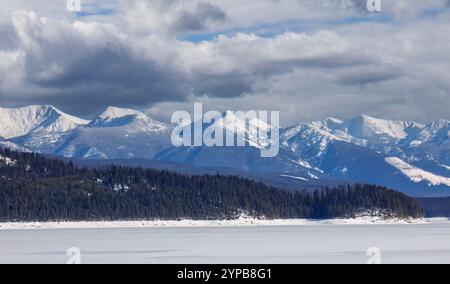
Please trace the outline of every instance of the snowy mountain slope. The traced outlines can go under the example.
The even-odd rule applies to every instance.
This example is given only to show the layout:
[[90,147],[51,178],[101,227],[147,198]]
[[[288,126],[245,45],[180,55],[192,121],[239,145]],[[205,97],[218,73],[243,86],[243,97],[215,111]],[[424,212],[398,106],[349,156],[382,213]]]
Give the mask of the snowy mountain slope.
[[68,133],[80,126],[86,125],[90,122],[67,114],[51,106],[31,106],[17,109],[2,109],[2,119],[0,123],[2,129],[4,129],[4,135],[10,137],[10,141],[27,149],[38,152],[45,153],[52,153],[54,149],[58,147],[64,140]]
[[6,140],[2,138],[0,138],[0,148],[5,149],[9,149],[14,151],[23,152],[31,152],[30,150],[26,148],[16,144],[10,141]]
[[291,127],[284,130],[281,135],[281,139],[283,146],[288,148],[293,152],[299,155],[306,163],[315,165],[316,167],[320,162],[322,157],[330,143],[336,141],[341,141],[351,143],[359,143],[353,137],[340,130],[336,130],[337,127],[343,123],[343,122],[333,118],[325,119],[327,120],[306,123]]
[[282,133],[283,141],[296,146],[296,141],[303,142],[303,146],[307,148],[312,145],[320,146],[321,150],[326,149],[327,142],[334,141],[343,141],[362,146],[386,153],[393,149],[397,148],[400,153],[404,152],[409,148],[413,148],[423,144],[428,146],[432,143],[449,143],[449,123],[446,119],[433,122],[426,126],[410,121],[399,121],[383,120],[363,115],[343,122],[333,118],[322,121],[311,122],[300,124],[296,126],[288,128]]
[[0,137],[7,139],[15,138],[29,134],[39,132],[50,133],[67,132],[81,125],[86,125],[88,121],[77,118],[64,113],[57,109],[51,106],[27,106],[29,107],[15,108],[0,108]]
[[431,186],[426,182],[413,182],[410,177],[401,172],[398,168],[387,161],[385,156],[381,153],[376,152],[364,147],[338,141],[330,144],[319,166],[324,172],[328,176],[338,179],[381,185],[401,191],[409,195],[416,196],[450,196],[450,187],[444,184],[438,184]]
[[[334,119],[329,119],[322,121],[305,123],[286,129],[282,134],[282,142],[284,146],[299,155],[299,159],[303,160],[313,167],[322,171],[329,176],[341,179],[349,179],[374,183],[420,194],[428,194],[423,192],[417,193],[423,189],[429,190],[429,186],[424,182],[419,185],[415,184],[405,176],[398,174],[399,170],[384,159],[388,157],[397,157],[406,161],[412,166],[416,168],[444,178],[449,177],[449,171],[441,165],[449,165],[448,159],[450,154],[450,140],[448,136],[448,124],[444,121],[438,121],[425,126],[413,122],[403,121],[394,121],[382,120],[366,116],[360,116],[344,122]],[[412,147],[408,144],[408,139],[413,140],[422,139],[420,146]],[[446,190],[450,189],[447,184],[439,184],[432,187]]]
[[242,118],[231,112],[227,112],[224,117],[215,122],[212,127],[223,130],[226,135],[234,135],[235,132],[238,137],[244,137],[244,141],[240,141],[254,148],[263,149],[270,144],[269,137],[260,137],[259,134],[258,129],[265,133],[269,133],[271,129],[271,126],[265,122],[256,118],[246,121]]
[[406,153],[421,160],[432,161],[439,165],[450,165],[450,121],[446,120],[437,120],[429,124],[416,134],[409,137],[402,142]]
[[323,121],[311,122],[302,124],[286,129],[282,135],[284,144],[290,146],[294,152],[300,151],[310,159],[315,160],[317,163],[331,141],[342,141],[369,148],[373,150],[382,152],[386,154],[400,155],[405,153],[399,145],[401,141],[412,135],[416,135],[424,127],[414,122],[402,121],[392,121],[373,118],[368,116],[362,115],[344,122],[331,118]]
[[324,176],[321,172],[313,168],[306,162],[300,159],[297,154],[282,146],[279,155],[273,159],[261,158],[261,149],[266,148],[269,144],[267,137],[260,138],[256,129],[267,132],[272,128],[265,122],[257,119],[253,119],[247,122],[254,126],[250,131],[246,125],[247,123],[242,117],[238,117],[231,113],[227,113],[225,116],[212,124],[215,129],[227,134],[233,134],[229,130],[235,127],[236,131],[236,138],[243,137],[247,146],[243,147],[209,147],[205,146],[201,147],[173,147],[157,155],[155,160],[181,164],[188,164],[199,168],[232,169],[248,173],[269,173],[273,175],[286,176],[293,174],[305,181],[314,180]]
[[339,185],[347,184],[346,181],[330,179],[322,176],[321,175],[320,180],[314,179],[310,179],[307,181],[297,179],[293,179],[279,174],[246,172],[241,170],[231,168],[197,167],[187,164],[176,163],[144,159],[130,159],[108,160],[94,160],[67,158],[63,159],[67,161],[71,161],[76,164],[82,166],[92,167],[107,166],[112,164],[130,167],[138,167],[165,170],[180,173],[186,175],[213,175],[238,176],[258,182],[262,182],[268,185],[280,188],[284,188],[290,190],[297,190],[301,184],[302,190],[309,190],[313,191],[319,188],[332,187]]
[[[226,117],[214,122],[215,127],[224,131],[229,129],[229,124],[235,124],[238,133],[243,135],[247,147],[187,147],[173,148],[171,141],[171,134],[174,126],[159,122],[136,110],[113,107],[108,107],[92,121],[82,120],[64,113],[51,106],[30,106],[16,109],[0,108],[0,147],[10,148],[20,151],[30,151],[73,158],[113,160],[140,159],[154,160],[158,163],[175,163],[200,169],[215,169],[224,172],[233,172],[257,176],[272,175],[282,180],[309,183],[330,180],[349,180],[379,184],[400,190],[409,194],[423,196],[439,194],[450,195],[450,187],[447,182],[450,177],[450,124],[448,120],[438,120],[426,125],[408,121],[396,121],[384,120],[366,116],[360,116],[346,121],[330,118],[320,121],[303,123],[281,130],[280,135],[280,154],[274,158],[260,158],[261,149],[268,146],[268,139],[260,140],[255,129],[248,131],[246,122],[231,113],[227,113]],[[266,131],[270,129],[270,125],[253,118],[249,123]]]
[[423,159],[417,160],[419,159],[412,159],[410,160],[406,159],[402,159],[401,157],[397,157],[399,158],[406,163],[417,168],[422,169],[428,172],[430,172],[438,176],[447,177],[445,178],[450,178],[450,167],[447,167],[447,166],[436,161]]
[[437,120],[432,122],[421,129],[416,134],[412,135],[403,142],[412,148],[419,147],[428,143],[438,144],[447,141],[450,135],[450,121],[441,119],[442,120]]
[[429,172],[423,170],[408,164],[400,159],[396,157],[390,157],[386,158],[387,162],[395,167],[408,177],[415,183],[426,182],[430,186],[445,185],[450,187],[450,178],[439,176]]
[[125,127],[124,129],[128,133],[135,132],[162,132],[167,131],[169,127],[165,124],[154,120],[141,112],[135,110],[122,108],[112,107],[107,107],[99,116],[90,123],[89,123],[88,127],[95,128],[93,127],[106,128],[114,128]]
[[279,155],[275,158],[268,159],[260,157],[260,150],[252,147],[238,147],[234,148],[220,147],[181,147],[179,148],[172,148],[159,154],[156,158],[157,161],[161,161],[182,164],[188,164],[198,168],[231,169],[238,170],[242,172],[249,173],[278,175],[283,177],[290,176],[295,176],[301,178],[305,181],[312,181],[325,177],[321,172],[315,169],[306,167],[298,160],[296,155],[285,149],[281,149]]
[[407,137],[412,134],[418,133],[424,126],[411,121],[395,121],[379,119],[364,115],[348,120],[337,127],[353,137],[363,139],[371,143],[386,143],[397,142]]
[[127,109],[123,109],[112,107],[108,107],[99,116],[86,126],[80,127],[75,129],[65,137],[64,142],[54,153],[65,157],[73,157],[91,159],[116,159],[139,158],[152,159],[158,153],[170,147],[170,140],[171,126],[165,124],[154,120],[140,112]]

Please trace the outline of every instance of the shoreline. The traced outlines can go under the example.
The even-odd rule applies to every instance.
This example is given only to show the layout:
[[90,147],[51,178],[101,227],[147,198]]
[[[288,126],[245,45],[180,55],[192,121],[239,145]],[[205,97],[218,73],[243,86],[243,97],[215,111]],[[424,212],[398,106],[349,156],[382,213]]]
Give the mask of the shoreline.
[[276,226],[315,226],[338,225],[411,225],[445,223],[450,224],[450,218],[433,218],[411,219],[400,219],[396,218],[388,219],[384,219],[377,217],[362,217],[353,219],[335,219],[321,220],[299,219],[269,220],[264,220],[249,218],[241,218],[234,220],[191,220],[169,221],[158,220],[148,221],[97,221],[73,222],[0,222],[0,231],[21,230],[38,230],[61,229],[105,229],[136,228],[188,228],[192,227],[197,228],[220,227],[253,227]]

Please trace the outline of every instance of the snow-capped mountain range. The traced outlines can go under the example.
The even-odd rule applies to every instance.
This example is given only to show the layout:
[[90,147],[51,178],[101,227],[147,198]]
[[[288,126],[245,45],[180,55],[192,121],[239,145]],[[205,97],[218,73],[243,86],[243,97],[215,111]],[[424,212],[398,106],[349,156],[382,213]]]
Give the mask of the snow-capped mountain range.
[[[300,183],[317,182],[323,180],[334,180],[357,181],[387,186],[413,195],[424,196],[450,196],[450,120],[438,120],[425,125],[409,121],[393,121],[379,119],[363,115],[346,121],[330,118],[320,121],[303,123],[281,130],[281,145],[280,154],[275,158],[260,158],[259,151],[261,145],[250,132],[248,136],[250,147],[230,148],[187,147],[176,148],[171,145],[172,125],[159,122],[137,110],[109,107],[91,121],[71,116],[51,106],[30,106],[18,108],[0,108],[0,147],[5,147],[20,151],[28,151],[79,159],[142,159],[181,164],[201,168],[226,169],[255,174],[269,174]],[[224,120],[216,122],[217,126],[225,128]],[[250,122],[261,126],[265,123]]]

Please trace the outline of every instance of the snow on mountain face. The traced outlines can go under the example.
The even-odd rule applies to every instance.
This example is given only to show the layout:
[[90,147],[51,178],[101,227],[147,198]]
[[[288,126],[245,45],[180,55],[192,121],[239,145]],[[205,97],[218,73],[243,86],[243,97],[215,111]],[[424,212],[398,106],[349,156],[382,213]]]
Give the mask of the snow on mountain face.
[[430,186],[445,185],[450,187],[450,178],[442,177],[415,167],[407,163],[396,157],[387,157],[386,161],[401,171],[405,175],[411,179],[414,183],[426,182]]
[[[248,120],[242,117],[238,117],[235,113],[227,112],[225,116],[217,121],[212,125],[213,128],[218,129],[224,130],[225,135],[235,135],[235,134],[239,137],[244,137],[244,141],[240,141],[252,147],[260,149],[264,148],[270,144],[270,134],[271,126],[266,122],[254,117]],[[260,133],[267,133],[266,137],[260,135]]]
[[384,120],[363,115],[347,121],[340,125],[339,128],[353,137],[370,140],[375,139],[380,139],[383,141],[399,141],[405,138],[412,133],[416,133],[422,129],[424,125],[420,125],[413,122],[405,121],[396,121]]
[[281,135],[281,141],[283,146],[289,149],[293,152],[299,155],[302,160],[316,168],[318,168],[320,162],[330,143],[337,141],[341,141],[351,143],[356,142],[350,135],[338,129],[343,122],[333,118],[325,119],[327,120],[306,123],[285,129]]
[[326,148],[327,141],[344,141],[361,146],[371,146],[375,147],[381,144],[386,144],[397,143],[411,135],[418,133],[424,126],[414,122],[404,121],[394,121],[378,119],[363,115],[343,122],[333,118],[329,118],[323,121],[312,122],[301,124],[297,126],[286,129],[283,135],[285,142],[300,136],[302,140],[307,139],[311,140],[312,144],[317,144],[320,140],[322,148]]
[[421,160],[433,161],[438,164],[450,164],[450,121],[446,120],[438,120],[429,124],[419,132],[409,137],[402,142],[405,152],[409,155]]
[[285,140],[289,140],[293,138],[303,131],[308,131],[312,134],[314,132],[321,136],[326,136],[334,140],[348,140],[347,138],[339,135],[334,135],[332,130],[336,128],[344,122],[333,118],[328,118],[323,121],[318,121],[301,124],[285,129],[282,136]]
[[68,115],[50,106],[28,108],[32,110],[31,120],[26,123],[19,137],[12,138],[10,141],[39,153],[52,154],[70,157],[93,159],[113,159],[144,158],[151,159],[158,152],[168,148],[170,140],[169,126],[154,120],[142,113],[134,110],[109,107],[95,119],[91,122]]
[[413,122],[382,120],[363,115],[343,122],[332,118],[322,121],[306,123],[286,129],[282,135],[284,145],[290,147],[293,151],[301,154],[304,158],[313,163],[318,162],[328,147],[329,143],[338,141],[350,143],[359,146],[367,147],[373,150],[388,154],[402,155],[404,152],[398,144],[403,140],[418,133],[424,126]]
[[17,144],[7,140],[5,140],[2,138],[0,138],[0,148],[14,150],[12,151],[25,152],[31,152],[30,150]]
[[110,106],[105,109],[104,112],[99,115],[97,119],[93,121],[94,124],[103,122],[103,123],[107,123],[117,119],[130,116],[140,115],[143,114],[139,112],[131,109],[119,108]]
[[55,154],[67,157],[72,157],[88,159],[128,159],[132,158],[153,159],[156,154],[170,147],[170,132],[171,128],[169,125],[156,121],[142,113],[138,111],[113,107],[109,107],[96,118],[87,125],[73,130],[66,138],[63,145],[58,148]]
[[[112,107],[108,107],[95,119],[87,126],[92,127],[121,127],[126,126],[135,125],[135,132],[158,132],[165,131],[169,128],[166,124],[156,121],[141,112],[135,110],[122,108]],[[129,131],[133,131],[132,127],[128,127],[127,130]]]
[[135,158],[180,163],[190,166],[220,169],[231,168],[243,172],[263,174],[272,174],[290,179],[314,181],[330,178],[352,180],[379,184],[408,192],[414,190],[414,195],[419,195],[433,187],[437,191],[449,189],[450,141],[449,120],[439,120],[424,126],[413,122],[383,120],[365,116],[361,116],[344,122],[333,118],[320,121],[305,123],[281,130],[280,143],[281,147],[279,156],[272,159],[261,159],[259,150],[265,147],[269,140],[259,139],[258,126],[263,131],[267,131],[272,127],[268,124],[255,118],[248,122],[230,112],[223,118],[214,122],[215,127],[229,131],[230,126],[235,126],[237,134],[243,136],[248,147],[217,148],[195,147],[172,148],[171,139],[172,126],[154,120],[143,113],[135,110],[109,107],[91,122],[68,115],[50,106],[30,106],[16,109],[0,108],[0,147],[13,149],[19,151],[31,151],[68,157],[91,159],[126,159]]
[[26,135],[30,133],[43,132],[47,133],[62,132],[67,132],[81,125],[85,125],[89,122],[66,114],[51,106],[27,106],[29,107],[15,108],[14,109],[8,108],[0,108],[0,136],[6,139],[14,138]]
[[[425,126],[413,122],[403,121],[393,121],[377,119],[366,116],[360,116],[344,122],[334,119],[306,123],[283,130],[281,144],[298,155],[300,160],[307,162],[310,166],[336,178],[340,179],[344,178],[374,183],[406,191],[414,187],[415,194],[420,194],[420,186],[415,186],[416,182],[408,176],[401,177],[396,175],[398,168],[384,160],[384,157],[398,157],[398,159],[406,159],[408,166],[414,168],[415,172],[409,168],[408,173],[413,174],[420,170],[423,177],[423,182],[441,188],[447,186],[447,177],[441,173],[444,169],[442,165],[450,165],[450,144],[448,122],[440,120]],[[418,140],[420,136],[420,147],[409,147],[409,141]],[[402,170],[406,169],[403,164]]]
[[210,124],[203,125],[204,131],[208,129],[214,129],[215,133],[222,131],[224,140],[227,135],[234,138],[234,147],[173,147],[160,153],[155,159],[159,161],[181,164],[188,164],[195,167],[202,168],[227,170],[232,169],[242,173],[271,174],[288,180],[290,176],[296,176],[298,181],[311,181],[319,179],[323,177],[323,173],[313,168],[306,162],[300,159],[297,154],[282,147],[281,148],[278,156],[270,159],[262,158],[260,150],[267,147],[271,142],[271,134],[272,126],[255,116],[244,117],[237,113],[232,112],[229,112]]
[[415,135],[414,135],[407,140],[408,145],[413,148],[414,147],[418,147],[427,143],[436,143],[445,142],[449,140],[450,134],[450,121],[446,120],[438,120],[434,121],[426,126]]

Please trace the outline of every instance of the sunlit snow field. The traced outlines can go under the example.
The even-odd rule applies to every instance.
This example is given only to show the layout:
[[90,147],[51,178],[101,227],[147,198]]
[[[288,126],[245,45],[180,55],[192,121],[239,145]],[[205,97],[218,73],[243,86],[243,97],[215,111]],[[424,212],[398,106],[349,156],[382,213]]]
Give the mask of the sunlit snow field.
[[0,263],[66,263],[69,258],[66,254],[67,248],[74,247],[81,249],[81,263],[178,263],[186,264],[207,263],[237,263],[241,264],[252,263],[266,264],[273,263],[352,263],[363,264],[368,261],[367,250],[373,246],[381,249],[381,263],[450,263],[450,223],[433,223],[406,225],[402,224],[380,225],[319,225],[216,227],[152,228],[54,229],[32,230],[8,230],[0,231]]

